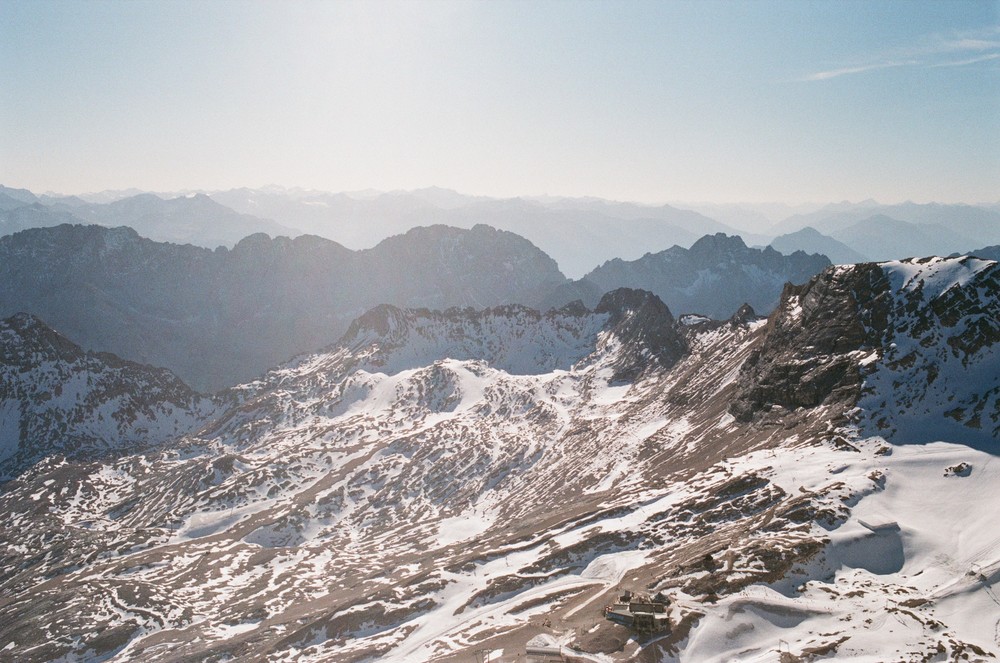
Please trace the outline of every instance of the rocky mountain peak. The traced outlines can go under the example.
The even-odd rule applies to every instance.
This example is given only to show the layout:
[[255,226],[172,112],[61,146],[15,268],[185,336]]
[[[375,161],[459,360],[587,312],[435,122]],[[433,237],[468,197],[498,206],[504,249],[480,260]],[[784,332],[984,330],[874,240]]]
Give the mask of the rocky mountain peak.
[[659,297],[648,291],[624,287],[604,294],[595,310],[598,313],[607,313],[611,314],[610,324],[616,325],[632,315],[638,314],[651,321],[671,325],[674,321],[672,313]]
[[745,325],[759,318],[759,316],[750,304],[744,303],[729,320],[730,323],[734,325]]
[[588,274],[584,279],[606,292],[622,286],[652,291],[677,313],[698,313],[720,320],[728,319],[743,303],[749,303],[757,310],[770,312],[775,307],[785,282],[803,283],[831,263],[826,257],[798,252],[785,256],[772,249],[761,250],[747,247],[740,237],[719,233],[704,236],[689,249],[676,247],[632,261],[615,260],[607,262]]
[[[814,407],[833,400],[845,402],[856,401],[860,392],[861,376],[856,357],[848,354],[878,341],[872,329],[884,324],[887,281],[878,266],[868,263],[849,268],[829,268],[802,286],[785,285],[780,304],[768,320],[763,341],[741,369],[741,391],[730,410],[738,419],[749,420],[778,407],[791,410],[801,407]],[[872,324],[865,325],[864,314]]]
[[625,288],[619,288],[603,296],[594,313],[608,313],[607,329],[621,346],[616,352],[612,363],[615,381],[631,381],[650,368],[668,368],[676,363],[687,351],[687,342],[677,328],[673,315],[660,298],[647,291]]
[[194,392],[167,370],[125,361],[111,354],[86,352],[34,316],[19,314],[0,321],[0,482],[16,476],[39,459],[54,455],[84,458],[102,457],[153,446],[188,432],[217,409],[212,401]]
[[235,254],[243,252],[250,253],[258,251],[272,243],[271,237],[267,234],[263,232],[258,232],[246,236],[234,245],[232,250]]
[[21,365],[33,357],[41,356],[49,360],[73,361],[79,358],[81,354],[80,348],[57,332],[49,327],[41,320],[32,314],[19,313],[0,321],[0,335],[3,339],[0,349],[0,363],[7,365]]
[[748,248],[742,238],[737,235],[730,235],[720,232],[703,236],[692,245],[689,250],[692,255],[705,258],[722,256],[733,257],[737,256]]
[[376,339],[382,342],[397,344],[403,341],[409,328],[406,312],[398,307],[388,304],[381,304],[367,312],[352,322],[339,344],[346,347],[357,347],[361,344]]

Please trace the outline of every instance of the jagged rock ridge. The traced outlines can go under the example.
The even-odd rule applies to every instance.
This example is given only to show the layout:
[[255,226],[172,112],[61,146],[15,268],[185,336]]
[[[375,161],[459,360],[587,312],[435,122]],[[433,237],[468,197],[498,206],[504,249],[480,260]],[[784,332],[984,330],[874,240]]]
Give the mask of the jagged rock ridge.
[[861,404],[863,430],[889,438],[916,441],[957,439],[995,449],[1000,433],[1000,287],[998,263],[970,257],[932,258],[838,267],[826,271],[802,287],[787,286],[781,304],[768,321],[765,338],[741,370],[740,391],[730,410],[741,420],[758,419],[775,409],[789,411],[826,403]]
[[758,311],[769,312],[776,306],[785,282],[803,283],[831,263],[826,257],[798,252],[785,256],[768,247],[762,250],[748,248],[740,237],[718,234],[702,237],[687,250],[677,246],[633,261],[611,260],[585,275],[584,280],[594,284],[602,291],[623,287],[642,289],[655,293],[673,311],[680,313],[700,313],[716,319],[727,319],[745,302]]

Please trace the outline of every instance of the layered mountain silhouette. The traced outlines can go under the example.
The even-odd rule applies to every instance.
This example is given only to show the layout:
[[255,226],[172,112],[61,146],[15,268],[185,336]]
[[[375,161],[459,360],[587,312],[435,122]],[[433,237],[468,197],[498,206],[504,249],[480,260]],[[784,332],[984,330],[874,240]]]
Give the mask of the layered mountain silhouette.
[[622,287],[642,289],[655,293],[673,311],[680,313],[700,313],[716,319],[725,319],[733,315],[745,303],[749,303],[755,310],[766,313],[774,309],[785,282],[803,283],[831,263],[825,256],[798,251],[786,256],[769,247],[762,250],[747,247],[741,238],[718,233],[701,238],[689,250],[678,246],[631,261],[616,259],[605,263],[587,274],[582,281],[563,286],[544,301],[548,305],[557,305],[563,300],[590,293],[590,298],[583,297],[585,304],[601,293]]
[[881,205],[871,200],[858,203],[845,203],[830,205],[812,213],[792,215],[774,226],[773,232],[784,234],[796,231],[808,226],[845,244],[870,260],[886,260],[914,256],[947,255],[953,252],[965,253],[978,246],[1000,243],[1000,210],[986,206],[932,203],[920,204],[910,202],[893,205]]
[[867,261],[867,257],[843,243],[831,237],[822,234],[809,226],[795,232],[779,236],[770,242],[770,246],[781,253],[788,255],[798,251],[825,255],[835,264],[853,264]]
[[438,224],[467,228],[482,224],[517,233],[529,240],[556,260],[565,273],[578,276],[607,260],[616,257],[640,257],[651,246],[689,245],[706,233],[723,231],[735,234],[735,229],[696,212],[666,205],[650,206],[590,199],[554,198],[527,198],[495,199],[463,195],[447,189],[430,188],[413,191],[361,194],[239,189],[211,194],[214,199],[240,212],[273,218],[358,249],[372,246],[383,239],[414,227]]
[[64,225],[24,231],[0,240],[0,315],[31,312],[89,349],[112,352],[126,358],[169,368],[200,390],[214,390],[250,378],[281,361],[335,341],[355,317],[379,303],[416,307],[490,306],[529,301],[566,280],[553,260],[521,237],[480,225],[468,231],[440,226],[419,228],[358,253],[316,236],[272,239],[262,233],[245,238],[231,250],[153,242],[128,228]]
[[231,247],[244,237],[257,233],[292,236],[302,234],[294,229],[267,219],[247,214],[241,214],[216,202],[203,193],[166,199],[151,193],[143,193],[107,203],[90,203],[76,199],[56,199],[49,204],[53,210],[71,214],[82,222],[110,227],[129,226],[145,237],[159,241],[196,245],[213,249],[219,246]]

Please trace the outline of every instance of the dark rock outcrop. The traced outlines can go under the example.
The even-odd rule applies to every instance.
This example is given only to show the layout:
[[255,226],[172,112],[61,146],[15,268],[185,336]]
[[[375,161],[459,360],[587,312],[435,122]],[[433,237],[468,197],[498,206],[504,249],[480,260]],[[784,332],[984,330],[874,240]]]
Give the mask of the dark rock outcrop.
[[741,369],[738,394],[729,410],[739,419],[746,421],[776,405],[791,410],[835,401],[847,403],[857,401],[862,383],[857,357],[847,355],[853,351],[880,345],[890,305],[889,282],[880,266],[869,263],[848,270],[828,269],[805,285],[785,287],[779,307],[769,318],[760,347],[753,353]]
[[759,317],[753,307],[746,303],[745,302],[729,320],[732,325],[745,325],[758,319]]
[[650,368],[670,368],[688,351],[687,342],[677,328],[674,318],[669,309],[657,296],[650,292],[625,288],[621,288],[604,295],[594,313],[609,313],[610,317],[606,327],[622,345],[613,364],[614,372],[613,380],[630,382]]

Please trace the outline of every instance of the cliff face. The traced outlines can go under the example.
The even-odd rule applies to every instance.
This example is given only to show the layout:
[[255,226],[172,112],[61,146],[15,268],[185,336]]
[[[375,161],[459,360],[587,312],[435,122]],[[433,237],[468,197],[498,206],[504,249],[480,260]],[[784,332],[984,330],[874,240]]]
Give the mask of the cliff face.
[[622,288],[604,295],[594,312],[600,314],[605,313],[609,315],[608,326],[611,337],[620,345],[613,363],[613,381],[631,381],[650,368],[666,369],[672,367],[688,350],[687,342],[679,331],[673,316],[667,306],[654,294],[644,291]]
[[857,352],[880,345],[888,311],[888,280],[879,266],[869,263],[846,269],[828,269],[802,286],[787,285],[783,291],[780,305],[769,318],[761,344],[751,355],[740,371],[739,392],[731,407],[731,412],[740,420],[747,421],[776,406],[790,410],[802,407],[812,407],[831,401],[850,403],[858,399],[863,380]]
[[802,287],[787,286],[778,309],[769,318],[761,343],[739,372],[739,390],[729,410],[740,420],[751,421],[776,408],[787,411],[834,403],[858,406],[857,423],[867,432],[905,441],[930,441],[958,436],[972,444],[995,449],[1000,431],[1000,269],[995,262],[967,257],[955,258],[930,258],[830,268]]

